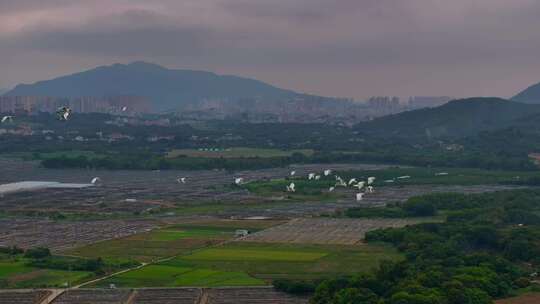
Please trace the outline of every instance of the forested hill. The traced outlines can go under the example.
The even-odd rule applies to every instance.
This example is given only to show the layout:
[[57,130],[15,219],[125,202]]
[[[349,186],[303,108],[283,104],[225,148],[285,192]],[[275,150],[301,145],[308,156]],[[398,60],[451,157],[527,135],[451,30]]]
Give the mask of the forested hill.
[[22,96],[26,95],[35,96],[71,97],[90,96],[108,96],[129,95],[145,97],[152,101],[158,110],[173,109],[180,107],[190,102],[195,103],[204,99],[236,99],[256,97],[266,99],[275,99],[296,96],[295,92],[289,90],[281,89],[257,80],[229,75],[219,75],[214,73],[202,71],[169,69],[155,64],[140,62],[134,62],[129,64],[116,64],[98,67],[94,69],[32,84],[21,84],[5,94],[9,96]]
[[476,135],[481,132],[501,129],[521,124],[523,119],[527,119],[528,123],[540,125],[540,121],[536,121],[529,119],[532,115],[540,114],[540,105],[527,104],[496,98],[468,98],[470,99],[455,100],[439,107],[416,110],[383,117],[367,122],[361,123],[356,126],[357,130],[363,133],[368,133],[375,136],[401,138],[433,138],[452,137],[456,138]]

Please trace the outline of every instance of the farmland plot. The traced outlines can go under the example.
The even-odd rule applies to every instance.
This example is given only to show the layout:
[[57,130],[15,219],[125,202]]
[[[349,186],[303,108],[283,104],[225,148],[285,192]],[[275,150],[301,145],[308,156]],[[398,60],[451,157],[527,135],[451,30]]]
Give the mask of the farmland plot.
[[289,295],[270,288],[244,288],[240,289],[236,288],[233,289],[229,288],[223,288],[219,289],[208,289],[208,300],[207,304],[250,304],[254,303],[263,304],[308,304],[308,299]]
[[40,247],[38,246],[47,247],[54,251],[64,250],[78,246],[94,243],[103,240],[123,237],[151,230],[157,226],[155,222],[147,220],[116,220],[96,221],[74,222],[56,222],[47,220],[7,219],[0,219],[0,245],[5,247],[16,246],[23,248]]
[[0,304],[34,304],[39,303],[47,297],[50,293],[50,291],[40,290],[22,290],[16,291],[4,290],[0,290]]
[[244,237],[241,241],[250,242],[275,243],[319,244],[332,244],[351,245],[360,243],[364,237],[366,232],[380,228],[401,227],[411,224],[418,223],[418,221],[413,219],[336,219],[316,218],[308,219],[304,218],[302,219],[295,219],[285,224],[273,227]]

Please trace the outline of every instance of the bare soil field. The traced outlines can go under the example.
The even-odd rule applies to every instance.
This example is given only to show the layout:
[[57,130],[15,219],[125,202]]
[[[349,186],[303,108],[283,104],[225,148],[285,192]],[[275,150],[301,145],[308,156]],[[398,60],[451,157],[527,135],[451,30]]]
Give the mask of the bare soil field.
[[[458,193],[473,194],[507,190],[523,188],[524,187],[520,187],[505,185],[473,185],[469,186],[453,185],[409,185],[405,186],[391,186],[376,188],[374,193],[366,194],[361,202],[361,205],[368,206],[382,206],[389,202],[393,202],[404,201],[409,198],[415,196],[433,193],[438,193],[453,192]],[[348,197],[350,197],[350,201],[355,200],[355,195],[356,191],[347,188]]]
[[196,304],[200,301],[202,294],[202,289],[192,288],[161,288],[157,289],[142,289],[134,290],[132,298],[132,304]]
[[50,293],[49,291],[43,290],[19,290],[15,291],[7,290],[0,290],[0,304],[41,304]]
[[[135,304],[251,304],[255,303],[262,304],[308,304],[308,299],[289,295],[281,292],[276,291],[272,288],[262,287],[260,288],[189,288],[123,289],[75,289],[67,290],[55,299],[51,304],[122,304],[126,303]],[[41,304],[41,302],[31,302],[34,304]],[[10,304],[19,302],[5,302]],[[20,302],[26,304],[28,302]]]
[[0,219],[0,246],[17,246],[23,248],[28,248],[40,246],[44,246],[49,248],[54,251],[58,251],[93,243],[104,240],[123,237],[151,230],[157,227],[156,222],[147,220],[113,220],[97,221],[75,222],[56,222],[45,220],[9,219]]
[[208,297],[207,304],[251,304],[255,303],[262,304],[307,304],[309,299],[297,297],[278,292],[271,288],[239,288],[241,289],[233,288],[217,288],[208,290]]
[[51,303],[56,304],[122,304],[127,302],[132,292],[131,290],[109,289],[94,290],[88,289],[74,289],[70,290],[67,290],[58,297]]
[[410,219],[349,219],[303,218],[301,219],[295,219],[285,224],[273,227],[244,237],[241,241],[251,242],[274,243],[320,244],[351,245],[360,243],[363,239],[366,232],[380,228],[401,227],[419,222],[418,220]]

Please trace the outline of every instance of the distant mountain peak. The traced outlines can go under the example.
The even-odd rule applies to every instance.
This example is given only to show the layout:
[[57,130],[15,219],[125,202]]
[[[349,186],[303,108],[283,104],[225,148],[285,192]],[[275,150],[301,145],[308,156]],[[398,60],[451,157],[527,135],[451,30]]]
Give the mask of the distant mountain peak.
[[150,66],[155,67],[164,68],[163,66],[153,63],[140,60],[138,61],[134,61],[127,64],[127,65],[132,66]]
[[539,83],[532,85],[527,88],[513,97],[512,96],[512,100],[520,102],[536,104],[540,104],[540,83]]
[[218,75],[211,72],[188,70],[169,69],[159,65],[142,61],[136,61],[126,64],[115,64],[104,66],[81,72],[35,83],[18,85],[6,94],[12,96],[20,95],[63,97],[133,95],[147,98],[153,102],[157,110],[176,109],[191,104],[196,104],[204,100],[236,100],[250,98],[261,98],[269,101],[292,97],[298,95],[296,92],[279,88],[257,80],[248,78],[228,75]]
[[165,70],[169,70],[169,69],[160,65],[153,63],[142,61],[136,61],[129,63],[125,66],[134,68],[151,69]]

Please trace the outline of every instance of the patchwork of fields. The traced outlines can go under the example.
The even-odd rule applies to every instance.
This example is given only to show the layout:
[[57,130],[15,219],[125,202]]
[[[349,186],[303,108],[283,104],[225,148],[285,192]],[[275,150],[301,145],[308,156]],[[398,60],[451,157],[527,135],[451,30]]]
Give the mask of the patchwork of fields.
[[413,219],[338,219],[316,218],[304,218],[293,220],[285,224],[277,226],[255,233],[243,238],[243,241],[254,242],[285,243],[312,244],[332,244],[351,245],[360,243],[363,239],[366,232],[381,228],[402,227],[420,222],[425,220]]
[[[389,202],[402,201],[412,196],[435,192],[457,192],[474,193],[510,189],[514,186],[497,184],[504,181],[519,180],[516,172],[490,174],[476,170],[448,170],[449,175],[436,176],[429,169],[379,167],[370,165],[354,167],[352,173],[347,165],[332,165],[333,171],[343,170],[344,176],[360,174],[377,176],[376,191],[361,202],[355,200],[356,188],[340,188],[329,194],[327,187],[335,182],[333,177],[324,177],[317,181],[306,181],[305,174],[314,171],[319,172],[328,165],[309,165],[300,167],[230,173],[210,171],[192,172],[126,172],[84,172],[83,180],[99,174],[105,182],[102,186],[89,189],[48,190],[40,193],[20,193],[0,199],[0,206],[11,212],[33,215],[42,212],[89,213],[107,216],[137,217],[134,219],[91,220],[80,221],[63,217],[53,220],[14,219],[8,218],[0,220],[0,246],[17,245],[23,247],[48,246],[56,254],[118,262],[122,268],[107,272],[73,271],[31,267],[24,258],[0,257],[0,283],[10,288],[61,287],[87,282],[84,287],[101,288],[118,287],[122,292],[86,290],[66,293],[53,303],[75,303],[83,297],[129,297],[133,303],[149,303],[148,299],[175,293],[186,294],[186,303],[197,300],[204,294],[209,303],[251,303],[249,299],[257,299],[258,303],[305,303],[303,299],[293,299],[272,290],[257,287],[270,286],[275,279],[294,279],[311,281],[366,272],[376,267],[384,260],[400,260],[404,258],[394,247],[380,244],[366,244],[362,242],[366,232],[380,228],[399,227],[422,222],[416,219],[349,219],[311,216],[330,214],[350,207],[383,205]],[[39,169],[34,172],[39,176],[50,177],[63,181],[74,181],[70,172]],[[296,169],[297,193],[285,193],[284,184],[290,182],[289,171]],[[384,184],[384,179],[409,173],[413,178]],[[275,157],[284,151],[259,151],[257,157]],[[249,182],[241,186],[232,185],[233,177],[243,177]],[[230,150],[227,157],[252,153],[248,150]],[[235,237],[237,229],[247,229],[252,233],[245,237]],[[275,220],[231,220],[267,216]],[[186,184],[179,183],[176,177],[188,175]],[[202,214],[218,215],[223,219],[203,218]],[[121,288],[155,288],[141,291]],[[177,287],[197,287],[188,292]],[[239,300],[234,302],[220,300],[228,297]],[[9,175],[0,177],[0,181],[13,178]],[[205,291],[198,288],[219,288]],[[254,287],[236,289],[226,287]],[[43,200],[35,199],[43,194]]]
[[169,287],[190,286],[256,286],[269,284],[272,279],[283,278],[312,280],[340,274],[351,274],[370,270],[382,260],[397,260],[403,258],[394,249],[384,246],[365,245],[359,246],[332,246],[308,245],[251,243],[247,242],[230,242],[223,245],[197,250],[190,254],[180,255],[172,259],[119,275],[100,282],[96,286],[104,287],[113,284],[122,287],[154,287],[165,286]]
[[205,221],[200,221],[187,224],[177,224],[123,238],[99,242],[64,252],[65,254],[91,258],[109,258],[130,259],[142,262],[149,262],[182,254],[188,254],[197,249],[215,245],[231,239],[237,229],[247,229],[254,231],[280,223],[279,221],[261,221],[263,222],[250,221],[214,220],[209,222]]

